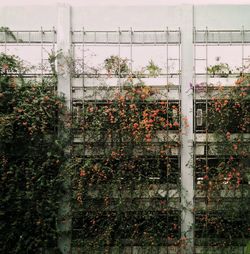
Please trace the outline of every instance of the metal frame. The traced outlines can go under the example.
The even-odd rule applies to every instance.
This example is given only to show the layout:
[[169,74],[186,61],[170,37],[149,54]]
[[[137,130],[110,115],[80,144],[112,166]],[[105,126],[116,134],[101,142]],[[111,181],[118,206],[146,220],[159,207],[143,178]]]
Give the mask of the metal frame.
[[[209,30],[207,27],[206,30],[196,30],[194,27],[194,37],[193,41],[194,53],[194,81],[193,85],[194,101],[194,151],[195,149],[194,158],[194,164],[195,176],[200,173],[196,171],[197,169],[197,160],[201,159],[205,161],[205,167],[209,167],[210,161],[215,159],[222,155],[213,155],[209,149],[209,148],[213,141],[211,134],[208,129],[208,125],[207,118],[203,126],[204,129],[197,131],[197,104],[204,104],[205,107],[202,114],[207,115],[208,111],[209,101],[209,92],[211,92],[211,88],[209,88],[211,78],[207,70],[209,65],[208,60],[209,53],[208,46],[219,46],[223,45],[225,47],[241,46],[241,67],[243,71],[243,69],[245,60],[250,60],[245,55],[245,45],[249,46],[250,40],[249,41],[250,31],[248,30],[244,30],[244,26],[242,29],[236,30]],[[199,208],[198,208],[201,204],[200,199],[202,199],[205,206],[205,210],[208,216],[208,202],[202,198],[201,198],[199,192],[195,197],[195,207],[197,207],[195,216],[199,216]],[[203,89],[204,90],[202,98],[197,90],[197,86],[196,78],[202,76],[205,80]],[[196,65],[198,61],[205,61],[205,66],[204,73],[196,73]],[[202,47],[205,57],[205,58],[196,58],[196,46]],[[235,250],[240,253],[244,253],[244,246],[235,247]],[[233,73],[229,75],[233,78],[241,73]],[[198,146],[203,147],[203,155],[198,150]],[[198,252],[203,250],[195,244],[197,253]],[[243,197],[243,189],[240,190],[240,199],[244,198]],[[195,185],[197,185],[200,180],[199,178],[195,178]],[[233,82],[226,85],[229,86],[234,86]],[[215,209],[214,212],[222,212]],[[197,227],[197,223],[193,225]],[[206,229],[208,226],[206,222]],[[196,240],[197,238],[193,238]]]
[[[196,204],[195,197],[195,181],[192,169],[195,165],[198,154],[198,146],[202,144],[205,148],[203,157],[208,165],[210,157],[208,149],[210,142],[206,123],[204,138],[200,143],[200,133],[196,133],[196,113],[197,107],[196,102],[205,101],[205,112],[208,112],[208,96],[202,99],[198,95],[195,87],[197,79],[201,74],[205,79],[205,90],[208,91],[209,78],[206,69],[203,73],[196,73],[196,62],[201,61],[205,61],[205,67],[207,70],[208,64],[208,57],[209,53],[208,46],[218,45],[229,46],[237,45],[242,47],[242,54],[241,61],[243,66],[246,60],[250,60],[245,54],[245,46],[250,46],[250,30],[245,28],[228,30],[214,29],[196,29],[194,10],[193,6],[182,6],[181,28],[172,30],[167,27],[161,30],[133,30],[133,28],[123,30],[119,28],[116,30],[86,30],[83,28],[80,30],[72,30],[71,23],[72,17],[70,5],[59,5],[58,10],[58,20],[57,29],[16,30],[12,31],[17,40],[6,36],[6,32],[0,32],[0,46],[4,48],[3,52],[7,52],[7,47],[18,46],[29,46],[29,45],[41,47],[41,65],[46,60],[44,57],[43,46],[47,45],[51,45],[53,49],[62,50],[64,57],[58,58],[58,68],[59,74],[58,91],[64,94],[67,100],[67,104],[69,108],[73,108],[75,102],[85,106],[86,100],[84,94],[87,89],[94,89],[87,84],[88,74],[84,68],[85,64],[85,47],[89,45],[113,47],[117,47],[120,56],[120,46],[127,45],[130,49],[129,56],[131,69],[133,69],[133,47],[146,45],[154,47],[161,46],[165,46],[166,52],[165,58],[168,67],[170,46],[178,46],[179,53],[178,64],[180,73],[171,73],[167,67],[165,72],[160,75],[169,85],[170,76],[175,75],[179,81],[179,86],[168,86],[166,103],[173,100],[177,100],[182,106],[182,115],[190,119],[190,127],[186,132],[181,134],[182,146],[181,150],[178,156],[179,168],[181,168],[183,193],[182,194],[182,236],[189,238],[188,247],[183,253],[194,253],[195,239],[194,233],[195,227],[195,221],[193,210]],[[68,68],[66,58],[73,50],[76,45],[81,45],[82,49],[82,63],[83,69],[78,78],[71,76],[70,69]],[[59,243],[62,253],[69,253],[70,237],[63,236],[66,238],[61,238]],[[196,58],[196,45],[204,46],[205,54],[205,59],[200,59]],[[27,77],[40,75],[42,78],[51,74],[42,72],[36,73],[28,73]],[[81,90],[81,99],[74,98],[74,90]],[[62,213],[71,211],[69,206],[61,207]],[[193,94],[189,87],[189,82],[193,82]],[[173,97],[171,93],[177,89],[177,96]],[[67,230],[71,231],[71,221],[67,226]],[[122,90],[120,77],[117,78]],[[67,199],[63,201],[64,205],[68,202]],[[84,133],[83,138],[82,142],[84,142]]]
[[[81,45],[82,51],[82,59],[77,59],[83,64],[85,63],[84,59],[85,53],[84,54],[85,45],[90,46],[89,45],[97,47],[99,46],[108,47],[118,47],[118,56],[121,57],[120,50],[121,45],[127,45],[129,48],[129,55],[131,71],[133,68],[133,47],[134,45],[143,47],[145,45],[152,47],[152,49],[160,45],[166,47],[166,59],[167,65],[166,72],[160,75],[163,77],[162,89],[167,90],[165,100],[167,105],[172,102],[177,102],[180,106],[181,100],[181,79],[180,75],[181,71],[181,35],[180,29],[176,31],[172,31],[167,29],[164,31],[149,31],[145,30],[141,31],[135,31],[131,28],[127,31],[120,30],[120,27],[115,31],[86,31],[84,27],[82,31],[72,31],[73,39],[76,34],[82,33],[82,37],[72,43],[72,49],[74,52],[74,46]],[[85,72],[85,69],[83,65],[83,72],[73,78],[73,80],[82,79],[77,86],[73,86],[72,107],[77,107],[81,108],[88,104],[88,100],[85,99],[83,91],[95,89],[95,87],[89,86],[91,87],[86,86],[87,79],[91,79],[96,77]],[[177,59],[178,69],[178,73],[174,73],[169,72],[168,64],[169,60],[169,45],[177,47],[179,57]],[[176,86],[167,85],[165,89],[165,79],[168,85],[169,77],[175,74],[178,78],[178,85]],[[84,144],[85,140],[85,133],[82,133],[81,137],[75,138],[76,144]],[[120,74],[116,78],[114,74],[110,79],[115,78],[117,81],[117,87],[122,90]],[[178,100],[171,98],[171,90],[177,90],[178,96]],[[74,97],[74,93],[77,89],[83,92],[79,98],[80,99]],[[176,158],[178,162],[178,167],[180,171],[181,159],[180,150]],[[95,96],[92,101],[98,104],[103,103],[103,102]],[[147,41],[147,39],[153,34],[153,41]],[[107,78],[107,74],[102,74],[101,77]],[[167,253],[171,253],[168,247],[166,247]],[[111,36],[115,36],[115,39],[111,40]],[[135,41],[137,35],[141,36]],[[179,114],[179,121],[181,120],[181,116]],[[133,246],[131,246],[131,254],[132,252]],[[167,130],[167,136],[170,135]],[[165,34],[165,38],[161,37]],[[90,33],[93,40],[91,40]],[[168,186],[168,193],[170,191]]]

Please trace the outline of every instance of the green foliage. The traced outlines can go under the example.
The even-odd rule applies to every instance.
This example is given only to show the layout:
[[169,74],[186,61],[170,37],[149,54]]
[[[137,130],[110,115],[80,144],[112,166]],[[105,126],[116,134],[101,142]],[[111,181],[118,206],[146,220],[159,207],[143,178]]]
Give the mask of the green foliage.
[[129,61],[126,59],[121,58],[118,56],[113,55],[106,59],[105,58],[104,64],[105,68],[109,74],[114,74],[122,77],[127,75],[129,70],[127,63]]
[[0,135],[1,139],[0,148],[0,184],[1,188],[0,201],[0,253],[37,253],[47,247],[55,248],[57,235],[56,228],[56,218],[58,207],[58,201],[61,191],[61,186],[60,171],[64,164],[64,157],[62,144],[58,140],[58,128],[62,125],[59,115],[64,113],[64,100],[56,95],[54,84],[47,80],[40,83],[32,80],[26,81],[20,73],[20,62],[16,57],[0,54],[0,61]]
[[23,41],[21,40],[17,40],[16,36],[14,34],[8,27],[2,27],[4,26],[0,27],[0,32],[4,32],[6,34],[7,38],[6,37],[7,41],[9,37],[10,38],[16,41],[21,42]]
[[[64,192],[62,181],[64,177],[72,177],[73,245],[79,246],[81,253],[92,253],[97,250],[101,253],[108,253],[114,245],[120,253],[124,246],[139,246],[147,248],[170,246],[177,254],[188,240],[180,236],[181,207],[180,202],[180,157],[172,152],[180,148],[180,133],[188,126],[187,119],[183,118],[183,125],[181,130],[181,115],[179,102],[161,99],[157,90],[145,85],[140,79],[148,71],[149,75],[155,77],[160,74],[161,69],[151,61],[138,76],[131,74],[126,60],[114,55],[106,59],[104,65],[109,74],[119,75],[124,78],[123,89],[100,89],[102,93],[102,101],[88,99],[73,112],[73,126],[64,106],[64,99],[56,94],[57,73],[55,63],[59,53],[51,52],[49,59],[53,76],[40,82],[24,79],[23,74],[25,68],[18,58],[0,53],[0,187],[0,253],[38,253],[48,249],[55,253],[59,233],[56,227],[59,201]],[[203,190],[205,209],[197,208],[196,219],[196,240],[205,239],[204,245],[223,248],[240,244],[236,241],[239,237],[244,246],[249,236],[248,204],[249,192],[243,189],[249,177],[249,137],[244,135],[250,131],[249,88],[250,78],[246,76],[240,78],[232,89],[226,90],[219,88],[217,93],[209,100],[207,117],[208,131],[213,133],[215,138],[215,151],[219,156],[211,166],[206,162],[196,166],[204,173],[202,184],[197,186],[197,192]],[[65,148],[70,139],[65,126],[84,142],[72,146],[72,156],[66,157]],[[229,67],[225,64],[209,68],[212,75],[229,76]],[[231,203],[224,203],[225,197],[232,199]],[[62,172],[70,173],[65,176]],[[245,247],[246,254],[249,246]],[[236,198],[240,194],[241,199]]]
[[[197,163],[196,170],[203,173],[203,183],[197,186],[197,189],[202,190],[206,204],[206,208],[196,217],[198,235],[202,238],[207,238],[205,244],[209,246],[216,246],[219,248],[225,248],[239,246],[244,246],[250,237],[249,230],[249,200],[250,196],[248,178],[250,173],[249,162],[250,151],[249,148],[250,139],[249,135],[250,129],[250,113],[249,94],[250,96],[249,76],[241,76],[232,87],[215,86],[208,104],[207,126],[207,130],[213,139],[213,143],[208,143],[207,148],[209,157],[205,163]],[[213,153],[210,150],[213,144]],[[215,155],[212,158],[211,153]],[[224,240],[219,241],[222,237]]]
[[249,254],[250,252],[250,240],[247,244],[247,245],[244,250],[244,254]]
[[156,65],[153,61],[154,60],[150,60],[148,66],[147,64],[146,69],[149,73],[149,76],[155,77],[159,76],[161,72],[161,68]]
[[[178,102],[169,102],[163,99],[155,100],[154,96],[159,95],[157,90],[143,83],[139,78],[131,77],[128,73],[124,74],[125,80],[122,84],[122,89],[102,90],[102,100],[88,100],[74,112],[77,123],[75,127],[76,132],[83,141],[80,145],[76,145],[73,156],[75,173],[73,179],[73,244],[86,253],[90,253],[100,249],[102,253],[109,252],[114,245],[122,250],[124,245],[132,246],[136,245],[146,247],[171,245],[179,249],[182,243],[180,239],[180,210],[170,207],[170,202],[179,204],[179,199],[166,194],[170,187],[176,191],[175,195],[180,192],[178,157],[171,154],[172,150],[179,149],[180,118]],[[105,63],[112,63],[109,68],[113,70],[113,62],[119,62],[117,58],[112,57]],[[149,69],[153,71],[152,76],[159,69],[151,62]],[[169,132],[176,133],[176,138],[170,137]],[[141,73],[137,76],[145,75]]]
[[209,66],[208,68],[207,66],[207,70],[208,74],[212,75],[213,76],[218,75],[216,76],[224,77],[228,77],[232,72],[232,70],[230,69],[228,64],[226,63],[220,63],[218,64]]

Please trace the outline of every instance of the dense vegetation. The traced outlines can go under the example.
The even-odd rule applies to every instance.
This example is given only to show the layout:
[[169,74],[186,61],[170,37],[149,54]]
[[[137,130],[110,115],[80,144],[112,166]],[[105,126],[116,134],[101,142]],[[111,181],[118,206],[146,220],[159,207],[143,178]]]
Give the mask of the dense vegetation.
[[45,79],[41,81],[29,80],[23,78],[23,70],[22,62],[15,57],[1,54],[0,59],[0,155],[1,162],[0,171],[0,184],[1,188],[0,197],[0,253],[38,253],[41,248],[48,247],[55,247],[57,235],[56,230],[56,218],[58,206],[58,199],[61,192],[60,170],[64,163],[62,142],[57,134],[61,124],[59,116],[64,110],[64,105],[63,98],[57,96],[54,83],[51,79]]

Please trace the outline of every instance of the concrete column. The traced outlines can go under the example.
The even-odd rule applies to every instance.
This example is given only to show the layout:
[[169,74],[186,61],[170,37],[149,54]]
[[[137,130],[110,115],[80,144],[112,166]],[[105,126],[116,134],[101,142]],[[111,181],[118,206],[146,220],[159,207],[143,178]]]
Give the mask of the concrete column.
[[182,237],[186,238],[185,244],[187,244],[185,248],[183,248],[182,253],[189,254],[194,253],[194,217],[193,213],[194,203],[194,194],[193,161],[193,95],[191,90],[189,90],[189,85],[193,78],[193,5],[182,5],[182,21],[181,34],[182,38],[181,51],[182,74],[181,79],[181,93],[182,115],[184,119],[182,124],[182,132],[181,139],[182,137],[181,156],[181,203],[182,207],[181,216],[181,231]]
[[[70,62],[71,56],[70,52],[71,46],[71,9],[69,5],[63,4],[58,4],[58,14],[57,37],[57,48],[60,53],[57,60],[58,74],[58,93],[63,95],[66,100],[66,104],[69,110],[71,110],[71,95]],[[71,183],[70,177],[66,172],[65,168],[62,168],[61,173],[64,178],[63,186],[65,193],[60,201],[60,205],[58,213],[57,228],[59,234],[58,241],[58,247],[62,254],[67,254],[71,253],[71,230],[72,226],[71,207],[71,194],[70,187]],[[64,131],[59,129],[59,136],[64,135]],[[67,147],[65,147],[65,157],[67,154]]]
[[69,109],[71,109],[71,105],[70,101],[71,95],[70,74],[71,52],[71,8],[69,5],[63,4],[58,4],[58,13],[57,36],[57,47],[58,51],[61,51],[61,54],[59,54],[58,59],[58,92],[59,92],[64,95],[67,102],[67,105]]

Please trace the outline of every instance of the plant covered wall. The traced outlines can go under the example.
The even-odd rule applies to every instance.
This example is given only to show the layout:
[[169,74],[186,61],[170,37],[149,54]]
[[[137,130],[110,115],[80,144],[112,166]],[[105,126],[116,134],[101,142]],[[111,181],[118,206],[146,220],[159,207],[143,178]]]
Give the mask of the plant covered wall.
[[[55,254],[59,233],[56,225],[60,199],[64,194],[61,172],[66,169],[72,179],[72,248],[79,253],[121,253],[130,249],[143,253],[179,253],[185,246],[189,239],[181,236],[181,213],[182,209],[180,201],[180,156],[181,136],[188,124],[188,119],[181,115],[181,100],[169,99],[172,87],[168,84],[162,90],[147,83],[145,77],[157,77],[162,70],[151,61],[141,72],[134,73],[128,68],[127,60],[112,56],[104,61],[104,68],[109,79],[117,79],[119,86],[109,86],[103,82],[89,93],[85,91],[86,97],[79,101],[73,101],[72,124],[64,106],[64,101],[56,92],[57,75],[54,67],[52,77],[37,81],[24,78],[25,67],[17,57],[0,54],[0,134],[1,138],[0,149],[1,162],[0,181],[1,190],[0,207],[0,235],[0,251],[4,253],[38,253],[50,248]],[[232,88],[211,86],[211,93],[203,87],[201,91],[210,94],[208,99],[205,131],[206,139],[207,158],[197,156],[194,166],[196,189],[196,201],[200,198],[194,210],[195,220],[195,244],[205,246],[204,253],[209,253],[211,247],[224,253],[232,253],[233,246],[245,246],[249,238],[249,121],[249,75],[244,75],[238,79]],[[74,135],[74,142],[70,149],[70,157],[66,157],[65,150],[73,139],[65,135],[66,130]]]
[[[76,124],[75,134],[79,141],[74,148],[74,166],[75,172],[73,184],[75,201],[73,209],[73,246],[79,247],[79,251],[98,253],[108,253],[112,251],[121,251],[127,247],[138,246],[146,251],[148,247],[157,249],[161,246],[166,249],[168,245],[176,250],[181,246],[180,235],[180,177],[178,152],[180,144],[179,139],[181,120],[179,101],[168,101],[159,89],[146,85],[141,77],[150,76],[149,68],[156,67],[153,63],[146,69],[147,73],[140,72],[135,75],[130,72],[125,59],[121,59],[122,69],[122,76],[117,73],[120,58],[112,56],[104,61],[109,77],[115,79],[123,78],[120,88],[104,86],[97,87],[95,96],[79,102],[75,106],[75,116]],[[152,75],[159,75],[154,71]]]
[[[249,104],[250,94],[250,88],[249,83],[250,79],[248,74],[242,74],[235,82],[232,86],[212,85],[206,87],[207,104],[207,111],[204,110],[207,114],[203,120],[204,133],[206,145],[206,156],[197,156],[195,167],[197,179],[202,179],[197,182],[196,189],[197,189],[196,226],[196,237],[198,245],[208,246],[204,250],[210,250],[209,254],[221,249],[222,253],[244,253],[244,247],[249,242],[250,232],[249,228],[250,224],[249,215],[250,215],[249,204],[250,193],[249,184],[250,169],[249,165],[249,155],[250,149],[249,145],[250,119],[250,108]],[[244,246],[240,249],[236,247]]]
[[0,253],[40,253],[42,249],[49,248],[55,248],[57,244],[56,219],[58,208],[59,197],[62,192],[60,176],[60,169],[64,163],[63,149],[61,137],[58,134],[58,129],[62,123],[59,117],[64,111],[64,100],[57,95],[54,83],[50,78],[39,81],[25,79],[23,75],[24,67],[19,59],[13,56],[4,54],[0,54],[0,156],[1,160],[0,175],[0,184],[1,188],[0,197]]

